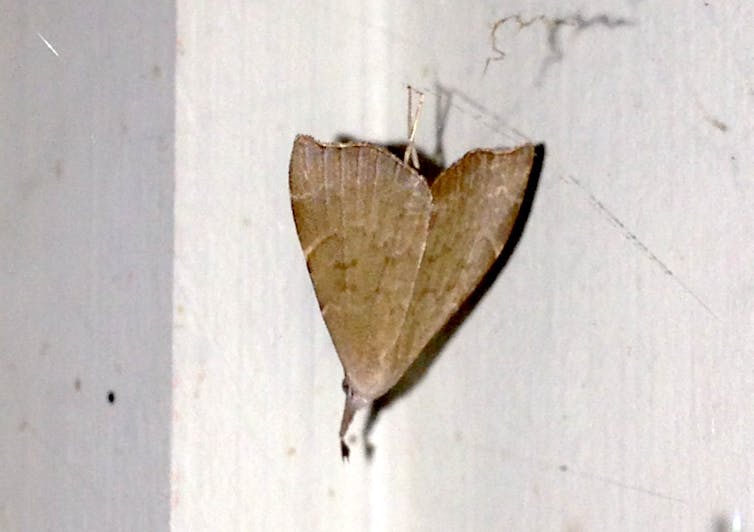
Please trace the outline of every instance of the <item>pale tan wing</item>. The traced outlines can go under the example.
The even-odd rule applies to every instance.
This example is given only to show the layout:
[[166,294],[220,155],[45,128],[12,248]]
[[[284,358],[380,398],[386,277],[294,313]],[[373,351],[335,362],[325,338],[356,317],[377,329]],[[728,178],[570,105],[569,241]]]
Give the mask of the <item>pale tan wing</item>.
[[298,136],[294,143],[290,165],[290,188],[295,223],[322,313],[350,384],[354,391],[365,398],[374,399],[373,390],[382,388],[385,371],[391,364],[388,359],[406,315],[426,240],[431,204],[431,194],[424,179],[388,152],[374,145],[362,144],[344,145],[322,144],[307,136]]
[[387,381],[386,391],[395,384],[429,341],[445,324],[476,287],[501,252],[510,234],[526,189],[534,158],[534,147],[527,145],[511,151],[478,150],[470,152],[439,176],[432,186],[433,210],[427,242],[406,320],[394,350],[395,371]]

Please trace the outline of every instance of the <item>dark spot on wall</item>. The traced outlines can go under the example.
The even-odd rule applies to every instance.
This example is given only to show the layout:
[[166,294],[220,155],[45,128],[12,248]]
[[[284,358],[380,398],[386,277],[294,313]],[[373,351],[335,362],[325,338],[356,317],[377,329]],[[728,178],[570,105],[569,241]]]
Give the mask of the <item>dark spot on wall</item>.
[[714,127],[720,131],[724,133],[728,131],[730,127],[726,123],[719,119],[712,116],[705,116],[704,118]]
[[112,404],[115,402],[115,392],[111,390],[111,391],[108,392],[107,397],[108,402]]

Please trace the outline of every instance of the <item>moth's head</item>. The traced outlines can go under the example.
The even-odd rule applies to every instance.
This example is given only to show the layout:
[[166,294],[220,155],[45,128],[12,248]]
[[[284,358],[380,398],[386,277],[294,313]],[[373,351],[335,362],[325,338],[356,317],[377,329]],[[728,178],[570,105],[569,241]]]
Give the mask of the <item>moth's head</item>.
[[343,378],[342,387],[346,396],[346,400],[353,412],[366,406],[371,403],[371,400],[364,396],[358,393],[350,383],[347,376]]
[[356,411],[370,404],[371,400],[357,392],[350,383],[347,374],[342,385],[346,398],[340,432],[341,454],[343,459],[347,461],[350,451],[345,442],[346,433]]

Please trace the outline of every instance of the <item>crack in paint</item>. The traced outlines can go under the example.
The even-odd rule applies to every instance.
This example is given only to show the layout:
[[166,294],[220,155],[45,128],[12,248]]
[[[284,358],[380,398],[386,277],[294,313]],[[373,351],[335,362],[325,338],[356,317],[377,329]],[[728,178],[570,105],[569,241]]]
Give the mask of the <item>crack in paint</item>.
[[580,32],[596,25],[610,29],[634,25],[633,21],[620,17],[612,17],[605,13],[586,18],[579,12],[565,17],[549,17],[544,14],[527,19],[518,14],[505,17],[495,22],[491,31],[491,46],[495,55],[487,58],[483,73],[486,73],[490,63],[504,59],[506,53],[498,44],[498,30],[509,22],[516,23],[518,31],[539,22],[547,27],[547,40],[549,53],[543,60],[537,79],[536,84],[540,84],[550,66],[561,61],[564,56],[562,41],[562,28],[567,27],[574,28],[574,32]]
[[672,278],[682,289],[685,292],[698,302],[712,317],[719,320],[719,318],[711,308],[681,279],[653,252],[611,211],[576,178],[570,176],[566,178],[561,177],[561,180],[576,185],[588,198],[594,207],[616,227],[620,230],[626,239],[628,240],[666,274]]

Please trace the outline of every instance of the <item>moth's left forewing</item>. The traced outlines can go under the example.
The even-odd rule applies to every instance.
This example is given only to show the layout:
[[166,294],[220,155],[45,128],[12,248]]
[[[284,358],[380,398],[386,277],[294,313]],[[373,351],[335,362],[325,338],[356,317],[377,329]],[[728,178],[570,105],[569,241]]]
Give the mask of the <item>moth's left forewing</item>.
[[490,150],[477,150],[470,152],[440,175],[432,185],[433,209],[425,251],[421,262],[408,313],[394,350],[395,370],[390,386],[397,381],[430,340],[445,324],[472,292],[500,254],[511,232],[525,193],[535,154],[533,146],[528,145],[510,151]]

